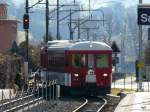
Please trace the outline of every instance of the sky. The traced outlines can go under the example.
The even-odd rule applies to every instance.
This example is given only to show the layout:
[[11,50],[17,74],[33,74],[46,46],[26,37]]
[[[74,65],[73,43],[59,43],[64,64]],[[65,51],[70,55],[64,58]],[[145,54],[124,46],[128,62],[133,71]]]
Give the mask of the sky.
[[[120,1],[124,3],[126,7],[127,6],[128,8],[128,6],[137,4],[139,0],[91,0],[91,7],[92,5],[95,10],[97,7],[103,6],[103,7],[108,5],[109,2],[114,2],[112,1],[116,2],[120,2]],[[12,0],[13,2],[16,6],[16,7],[20,7],[20,6],[24,5],[25,0]],[[85,4],[83,5],[87,7],[88,5],[88,1],[90,0],[75,0],[82,3],[80,4]],[[62,5],[65,1],[65,3],[68,2],[75,1],[73,0],[60,0],[60,5],[62,2]],[[29,0],[30,4],[33,4],[37,2],[39,0]],[[55,4],[56,2],[56,0],[49,0],[49,2]],[[143,3],[150,3],[150,0],[143,0]],[[8,0],[0,0],[1,1],[10,1]]]
[[[91,5],[92,9],[94,9],[102,7],[108,6],[112,7],[110,5],[110,1],[111,3],[114,2],[123,2],[121,3],[125,4],[126,7],[130,7],[129,6],[138,4],[138,1],[140,0],[90,0],[91,1]],[[25,5],[25,1],[27,0],[0,0],[0,2],[9,3],[9,5],[11,5],[10,3],[12,3],[17,7],[15,8],[19,7],[17,8],[23,7],[24,9]],[[90,6],[89,5],[89,1],[88,3],[89,0],[76,0],[77,1],[82,3],[80,4],[82,4],[86,7]],[[64,4],[65,3],[73,1],[71,2],[75,1],[73,0],[60,0],[60,4]],[[39,0],[29,0],[30,6],[38,1]],[[50,4],[56,4],[56,1],[58,0],[49,0]],[[143,0],[143,3],[150,3],[150,0]],[[46,6],[42,5],[42,7],[44,7]],[[37,8],[41,8],[41,7],[37,7]],[[43,24],[45,24],[44,21]],[[44,9],[46,8],[42,8]],[[17,10],[16,11],[17,13]],[[21,27],[22,29],[22,26]]]

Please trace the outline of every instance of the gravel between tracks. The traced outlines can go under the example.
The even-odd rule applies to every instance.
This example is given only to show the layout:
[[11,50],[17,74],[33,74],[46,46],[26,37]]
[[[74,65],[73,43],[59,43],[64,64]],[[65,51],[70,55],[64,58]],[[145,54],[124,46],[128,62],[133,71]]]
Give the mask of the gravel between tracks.
[[81,104],[85,102],[84,99],[78,98],[79,99],[75,98],[60,98],[59,100],[43,101],[45,102],[40,104],[36,106],[35,106],[29,110],[26,111],[28,112],[71,112],[81,105]]
[[107,104],[104,108],[104,110],[103,108],[101,112],[114,112],[115,109],[120,101],[120,97],[118,96],[108,95],[107,98]]
[[51,111],[54,112],[71,112],[82,104],[84,101],[83,99],[79,99],[75,98],[76,99],[72,98],[62,98],[64,99],[60,99],[57,103],[57,105],[50,109],[49,112]]
[[[57,100],[46,101],[42,101],[33,105],[34,106],[30,106],[31,108],[26,110],[26,108],[24,112],[71,112],[81,105],[85,102],[85,100],[81,98],[74,98],[68,97],[70,98],[66,97],[68,98],[64,97],[66,98],[61,98]],[[113,97],[111,96],[106,99],[108,99],[108,103],[105,108],[101,111],[104,112],[114,112],[114,110],[117,105],[119,101],[119,98],[117,97]]]

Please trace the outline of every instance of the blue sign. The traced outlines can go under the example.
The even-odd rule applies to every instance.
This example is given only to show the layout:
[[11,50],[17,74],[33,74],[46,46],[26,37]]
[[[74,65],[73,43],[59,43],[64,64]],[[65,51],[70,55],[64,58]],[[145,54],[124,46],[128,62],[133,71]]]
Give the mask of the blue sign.
[[148,40],[150,40],[150,28],[148,28]]
[[141,5],[141,6],[138,7],[138,25],[150,25],[150,7],[146,7]]

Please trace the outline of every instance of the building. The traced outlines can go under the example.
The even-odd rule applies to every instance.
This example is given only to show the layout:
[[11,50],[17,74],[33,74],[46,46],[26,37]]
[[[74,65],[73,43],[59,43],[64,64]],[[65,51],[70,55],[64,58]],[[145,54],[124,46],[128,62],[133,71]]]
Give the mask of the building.
[[7,11],[8,13],[7,7],[8,5],[4,3],[1,3],[0,6],[0,53],[5,52],[10,49],[13,41],[16,41],[17,35],[17,25],[19,22],[18,20],[14,19],[10,19],[7,14],[8,14]]

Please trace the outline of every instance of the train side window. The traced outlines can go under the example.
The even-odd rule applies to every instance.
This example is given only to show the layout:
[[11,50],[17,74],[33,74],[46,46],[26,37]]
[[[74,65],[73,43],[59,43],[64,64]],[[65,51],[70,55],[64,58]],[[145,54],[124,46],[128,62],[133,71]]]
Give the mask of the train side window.
[[108,68],[109,66],[109,58],[108,54],[100,54],[96,55],[96,67],[99,68]]
[[73,54],[72,57],[72,66],[77,68],[84,67],[85,67],[86,63],[85,56],[85,54]]

